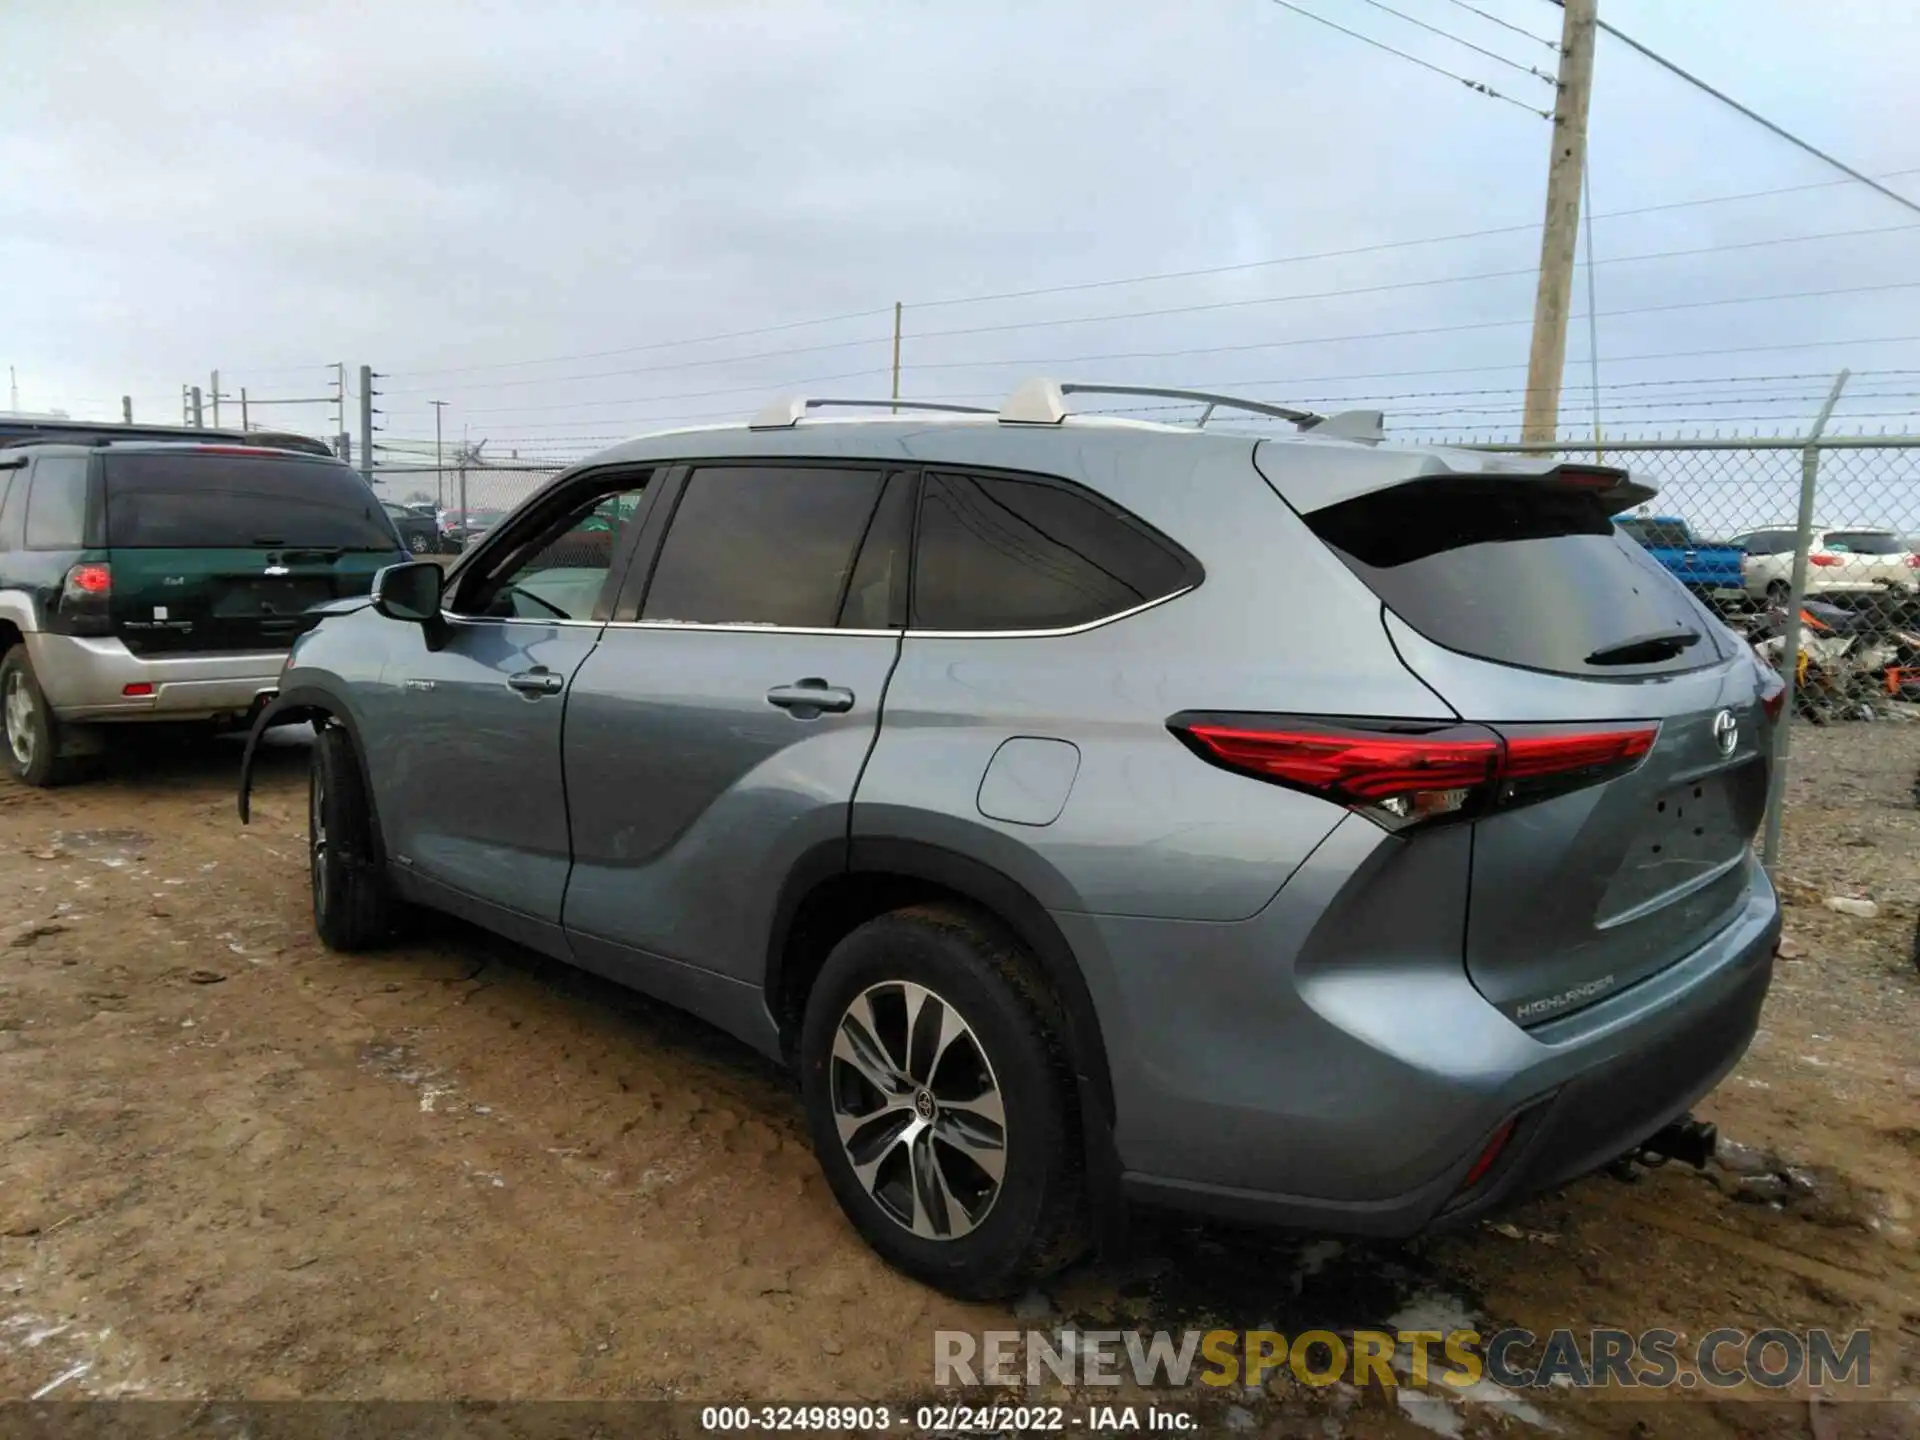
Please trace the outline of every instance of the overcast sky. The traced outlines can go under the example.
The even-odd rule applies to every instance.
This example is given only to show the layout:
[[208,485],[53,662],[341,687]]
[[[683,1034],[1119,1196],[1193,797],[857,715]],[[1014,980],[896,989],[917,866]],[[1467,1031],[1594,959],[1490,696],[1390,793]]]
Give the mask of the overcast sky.
[[[1309,402],[1378,396],[1399,430],[1513,425],[1523,376],[1550,128],[1543,120],[1262,1],[846,0],[328,4],[12,0],[0,9],[0,361],[17,367],[20,406],[112,419],[129,392],[139,419],[178,419],[183,381],[268,397],[325,394],[332,360],[383,371],[385,440],[432,437],[431,399],[445,399],[447,430],[529,455],[573,453],[673,420],[742,413],[801,380],[817,393],[885,394],[893,301],[905,301],[905,394],[996,399],[1024,374],[1243,388]],[[1920,217],[1851,184],[1603,35],[1597,63],[1591,147],[1602,385],[1615,422],[1807,417],[1839,365],[1863,373],[1843,411],[1864,427],[1911,426],[1920,362]],[[1867,172],[1920,198],[1920,11],[1901,0],[1811,6],[1786,0],[1602,0],[1607,19]],[[1550,86],[1356,0],[1298,3],[1544,110]],[[1553,52],[1448,0],[1395,0],[1394,8],[1548,72]],[[1181,278],[967,303],[931,303],[1503,229],[1505,233]],[[1558,36],[1560,12],[1544,0],[1475,0],[1479,7],[1543,36]],[[1566,422],[1590,424],[1585,321],[1570,336]],[[323,409],[255,409],[254,418],[331,431]],[[1605,218],[1618,211],[1809,185],[1771,197]],[[1842,288],[1851,294],[1700,306]],[[859,317],[714,340],[853,312]]]

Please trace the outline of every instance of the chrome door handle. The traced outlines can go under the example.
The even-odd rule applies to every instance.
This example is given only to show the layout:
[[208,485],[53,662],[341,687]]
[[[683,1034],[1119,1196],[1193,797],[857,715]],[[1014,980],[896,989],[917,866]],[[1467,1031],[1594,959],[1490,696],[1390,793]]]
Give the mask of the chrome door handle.
[[563,677],[543,667],[536,667],[530,670],[511,675],[506,682],[508,686],[520,694],[535,697],[559,694],[566,687]]
[[856,697],[852,691],[843,687],[831,686],[824,680],[817,677],[809,677],[788,685],[777,686],[767,691],[766,698],[769,704],[785,709],[799,719],[812,719],[823,713],[844,713],[853,707]]

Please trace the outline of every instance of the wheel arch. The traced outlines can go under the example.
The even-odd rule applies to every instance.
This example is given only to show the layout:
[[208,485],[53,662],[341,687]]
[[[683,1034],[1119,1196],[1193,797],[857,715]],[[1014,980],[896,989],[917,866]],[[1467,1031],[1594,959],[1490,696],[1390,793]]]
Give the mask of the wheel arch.
[[375,854],[371,860],[383,867],[386,859],[384,838],[368,760],[368,749],[352,707],[331,688],[320,685],[301,685],[284,690],[260,712],[249,734],[242,761],[238,795],[239,816],[243,824],[250,822],[250,801],[253,767],[261,737],[272,726],[305,720],[318,725],[337,725],[347,733],[372,823],[370,828]]
[[862,922],[903,906],[946,898],[970,904],[1007,928],[1037,960],[1059,1007],[1069,1058],[1075,1072],[1089,1133],[1110,1132],[1114,1105],[1111,1072],[1097,1013],[1083,973],[1062,931],[1043,905],[1018,881],[984,862],[936,844],[901,838],[863,836],[848,842],[833,841],[806,852],[790,870],[776,902],[766,961],[765,996],[786,1053],[791,1057],[810,987],[834,942]]

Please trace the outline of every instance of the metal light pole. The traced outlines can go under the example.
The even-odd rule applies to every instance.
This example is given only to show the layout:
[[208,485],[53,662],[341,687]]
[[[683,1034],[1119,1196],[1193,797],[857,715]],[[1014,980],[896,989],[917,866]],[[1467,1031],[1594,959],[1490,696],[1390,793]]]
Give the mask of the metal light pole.
[[436,477],[436,508],[444,508],[444,460],[442,431],[443,412],[447,402],[435,400],[430,402],[435,411]]

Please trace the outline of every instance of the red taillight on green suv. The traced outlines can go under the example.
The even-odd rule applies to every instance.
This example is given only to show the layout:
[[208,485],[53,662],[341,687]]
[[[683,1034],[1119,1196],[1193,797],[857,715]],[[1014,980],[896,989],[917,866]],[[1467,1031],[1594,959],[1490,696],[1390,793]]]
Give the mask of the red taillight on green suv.
[[84,561],[71,566],[64,579],[58,609],[61,628],[73,635],[104,635],[110,633],[110,604],[112,596],[112,570],[108,563],[101,561]]

